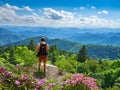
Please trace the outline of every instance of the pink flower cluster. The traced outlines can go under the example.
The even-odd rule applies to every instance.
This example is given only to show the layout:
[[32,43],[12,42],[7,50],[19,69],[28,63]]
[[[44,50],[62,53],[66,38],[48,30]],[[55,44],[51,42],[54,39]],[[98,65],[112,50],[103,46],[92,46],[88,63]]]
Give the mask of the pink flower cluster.
[[46,82],[46,79],[42,79],[36,82],[36,87],[38,88],[42,88]]
[[64,82],[64,85],[69,86],[73,86],[73,87],[77,85],[83,84],[88,88],[91,90],[99,90],[96,84],[96,80],[90,77],[86,77],[82,74],[78,74],[80,73],[76,74],[72,74],[74,75],[69,79]]
[[28,79],[28,75],[22,75],[22,79],[27,80]]
[[15,82],[15,83],[17,86],[21,84],[20,83],[17,79]]
[[92,90],[98,90],[98,88],[96,84],[96,80],[94,78],[90,77],[84,77],[84,80],[81,82],[83,83],[89,88]]
[[9,71],[6,71],[6,68],[0,68],[0,84],[4,86],[5,85],[9,85],[4,87],[10,87],[11,84],[12,86],[18,88],[25,87],[25,86],[29,88],[34,88],[35,86],[36,81],[34,79],[30,78],[31,77],[25,74],[21,76],[21,74],[17,74]]
[[19,68],[20,66],[20,64],[16,64],[16,68]]
[[6,71],[6,68],[0,68],[0,73],[1,73]]
[[12,76],[14,74],[11,72],[6,72],[3,74],[7,77]]
[[46,90],[51,90],[51,88],[56,84],[54,83],[49,83],[47,87],[46,86]]

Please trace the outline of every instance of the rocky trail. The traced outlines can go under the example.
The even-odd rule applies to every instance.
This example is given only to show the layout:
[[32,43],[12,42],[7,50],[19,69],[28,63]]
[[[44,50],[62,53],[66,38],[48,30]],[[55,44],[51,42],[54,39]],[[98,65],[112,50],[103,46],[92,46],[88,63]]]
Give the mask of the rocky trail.
[[53,79],[57,81],[55,82],[59,84],[63,81],[63,77],[64,79],[66,75],[69,74],[69,73],[61,71],[57,66],[52,65],[48,64],[46,65],[47,69],[46,70],[46,75],[43,71],[43,64],[40,66],[42,66],[40,71],[38,72],[36,68],[36,72],[33,72],[33,78],[36,78],[34,79],[39,80],[45,78],[47,80]]

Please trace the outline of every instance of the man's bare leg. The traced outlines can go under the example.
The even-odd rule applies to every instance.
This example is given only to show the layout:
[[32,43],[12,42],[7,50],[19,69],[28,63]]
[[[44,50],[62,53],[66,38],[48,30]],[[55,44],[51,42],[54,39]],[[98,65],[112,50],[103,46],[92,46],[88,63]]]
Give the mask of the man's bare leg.
[[47,58],[48,57],[44,56],[44,72],[46,72],[46,66]]
[[41,64],[42,60],[42,58],[43,57],[39,56],[39,60],[38,67],[38,71],[40,71]]

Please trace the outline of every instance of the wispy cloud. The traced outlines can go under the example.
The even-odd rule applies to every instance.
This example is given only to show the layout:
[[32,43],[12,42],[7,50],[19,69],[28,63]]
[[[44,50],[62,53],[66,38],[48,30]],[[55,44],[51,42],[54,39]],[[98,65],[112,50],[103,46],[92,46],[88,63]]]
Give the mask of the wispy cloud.
[[96,9],[96,7],[95,6],[91,6],[92,9]]
[[[120,28],[120,18],[116,23],[116,20],[111,20],[107,18],[107,19],[103,17],[99,17],[99,15],[106,14],[110,15],[108,14],[110,13],[106,10],[98,11],[98,16],[97,15],[93,15],[85,16],[80,14],[82,13],[78,12],[69,11],[63,10],[56,10],[52,8],[48,8],[38,9],[33,9],[28,6],[25,6],[21,8],[16,6],[8,5],[10,4],[6,4],[0,7],[0,25],[14,25],[21,26],[19,25],[26,26],[37,26],[54,27],[67,27],[84,28],[99,28],[103,27],[108,28]],[[24,10],[30,13],[29,14],[23,13],[23,9]],[[94,8],[96,7],[92,7],[90,8]],[[22,14],[19,14],[20,13]]]
[[22,8],[20,8],[16,6],[11,6],[10,4],[7,3],[1,7],[3,8],[13,10],[24,10],[28,11],[32,11],[34,10],[29,7],[30,6],[25,6]]
[[108,14],[110,13],[106,10],[101,10],[103,11],[98,11],[98,14]]
[[80,10],[84,10],[86,8],[82,6],[81,5]]
[[22,10],[33,11],[35,11],[28,6],[26,6],[21,9]]
[[47,18],[57,20],[66,19],[70,20],[68,19],[73,19],[73,14],[69,12],[63,10],[59,11],[57,11],[51,8],[44,8],[44,13],[46,17],[47,15]]

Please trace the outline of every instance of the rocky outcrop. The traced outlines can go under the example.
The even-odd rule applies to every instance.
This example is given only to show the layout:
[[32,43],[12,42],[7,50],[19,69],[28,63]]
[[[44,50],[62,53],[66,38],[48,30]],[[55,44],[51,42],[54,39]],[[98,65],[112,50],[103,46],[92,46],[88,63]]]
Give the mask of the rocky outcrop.
[[46,68],[46,73],[43,72],[43,63],[41,66],[41,70],[38,72],[39,71],[35,72],[34,71],[33,77],[37,80],[41,80],[39,79],[46,78],[48,80],[53,79],[57,81],[57,83],[61,83],[62,82],[64,77],[68,74],[69,74],[69,73],[61,71],[57,66],[52,65],[48,64],[46,65],[47,69]]

